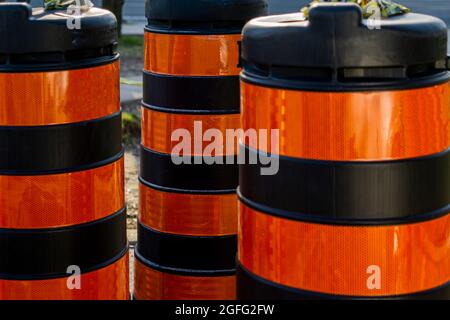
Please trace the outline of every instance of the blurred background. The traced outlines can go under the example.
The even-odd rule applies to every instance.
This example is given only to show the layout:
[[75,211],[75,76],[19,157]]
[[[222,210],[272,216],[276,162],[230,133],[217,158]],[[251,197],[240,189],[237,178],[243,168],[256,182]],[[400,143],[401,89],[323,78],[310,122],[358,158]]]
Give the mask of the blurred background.
[[[450,0],[401,0],[395,1],[393,1],[407,6],[415,12],[429,14],[437,16],[446,21],[447,25],[450,26]],[[270,11],[275,14],[276,13],[283,13],[296,10],[301,7],[310,2],[311,1],[305,0],[270,0],[269,3],[270,7]],[[134,1],[139,2],[139,0]]]
[[[415,12],[425,13],[437,16],[446,21],[448,26],[450,26],[450,0],[399,0],[398,2],[410,7]],[[276,14],[277,13],[283,13],[297,11],[311,1],[308,0],[269,0],[269,7],[270,13]],[[124,21],[130,21],[136,19],[144,21],[143,12],[145,1],[143,0],[125,0],[123,11]],[[95,0],[98,6],[102,0]],[[119,2],[124,0],[113,0]]]
[[[108,8],[114,9],[111,11],[121,11],[117,8],[123,7],[122,10],[123,20],[125,24],[135,24],[145,20],[144,13],[145,0],[91,0],[95,5],[99,7],[103,5]],[[398,0],[396,1],[409,7],[416,12],[429,14],[437,16],[446,21],[447,25],[450,26],[450,0]],[[274,14],[279,13],[283,13],[297,11],[311,1],[307,0],[269,0],[269,5],[270,13]],[[32,6],[39,6],[42,2],[42,0],[31,0]]]

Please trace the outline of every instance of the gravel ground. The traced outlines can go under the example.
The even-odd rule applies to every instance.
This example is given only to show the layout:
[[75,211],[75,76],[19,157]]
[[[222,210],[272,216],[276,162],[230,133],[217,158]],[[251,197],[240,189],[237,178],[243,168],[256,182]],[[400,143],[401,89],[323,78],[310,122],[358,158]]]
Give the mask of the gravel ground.
[[128,218],[127,225],[128,229],[136,229],[137,221],[139,199],[138,180],[139,164],[139,160],[137,150],[127,150],[125,154],[125,194],[127,206],[127,210]]
[[119,41],[119,51],[121,59],[121,77],[128,77],[141,76],[143,67],[143,36],[141,35],[139,36],[123,36]]
[[[133,293],[134,273],[134,249],[137,239],[137,229],[136,231],[139,202],[138,176],[139,172],[139,137],[134,137],[134,139],[127,141],[125,155],[125,193],[127,208],[127,213],[128,217],[127,222],[127,226],[128,238],[130,246],[130,289]],[[140,107],[139,103],[135,103],[122,106],[123,110],[137,115]]]
[[[126,123],[126,127],[124,127],[124,135],[126,138],[124,142],[126,150],[125,157],[125,194],[127,206],[128,220],[128,229],[136,229],[139,199],[138,184],[139,163],[140,123],[140,105],[139,101],[134,101],[126,104],[122,104],[123,111],[135,116],[136,120],[135,123]],[[132,78],[141,77],[143,66],[143,36],[127,36],[120,39],[119,46],[119,51],[121,55],[121,78]],[[130,237],[130,242],[135,241],[135,237]]]
[[[133,293],[134,275],[134,249],[137,238],[137,231],[136,231],[139,201],[138,177],[139,171],[140,117],[140,101],[136,101],[125,104],[122,104],[122,110],[136,117],[136,124],[126,124],[137,127],[127,128],[123,128],[127,134],[124,142],[125,146],[125,195],[127,207],[128,220],[127,221],[128,237],[130,248],[129,258],[130,264],[130,292]],[[129,79],[141,78],[143,66],[143,46],[142,35],[135,37],[123,37],[120,42],[119,49],[121,56],[121,77]]]

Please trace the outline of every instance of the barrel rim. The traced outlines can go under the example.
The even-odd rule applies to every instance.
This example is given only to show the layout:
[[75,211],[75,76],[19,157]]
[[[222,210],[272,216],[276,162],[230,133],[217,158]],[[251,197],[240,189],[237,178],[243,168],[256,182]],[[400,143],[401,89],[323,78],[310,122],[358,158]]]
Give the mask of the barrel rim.
[[95,58],[91,59],[87,59],[80,61],[49,64],[43,64],[41,63],[29,65],[0,65],[0,73],[7,73],[11,74],[18,73],[28,73],[49,72],[66,71],[84,69],[106,65],[111,64],[119,60],[120,60],[120,55],[121,54],[117,53],[112,56]]
[[240,75],[241,82],[263,87],[274,89],[289,90],[315,92],[355,92],[368,92],[391,91],[407,90],[425,88],[447,83],[450,81],[450,71],[443,71],[434,75],[415,79],[408,79],[396,81],[366,83],[356,82],[346,82],[346,83],[334,81],[330,82],[299,81],[279,79],[280,78],[268,78],[262,77],[245,70],[245,65],[244,68]]
[[158,27],[155,25],[147,24],[144,28],[144,32],[156,33],[158,34],[181,35],[197,35],[201,36],[202,35],[206,36],[211,35],[236,35],[241,34],[243,28],[245,24],[244,22],[241,26],[237,27],[224,28],[220,28],[214,29],[215,28],[205,29],[193,29],[195,28],[190,29],[186,28],[187,29],[175,28],[166,28]]

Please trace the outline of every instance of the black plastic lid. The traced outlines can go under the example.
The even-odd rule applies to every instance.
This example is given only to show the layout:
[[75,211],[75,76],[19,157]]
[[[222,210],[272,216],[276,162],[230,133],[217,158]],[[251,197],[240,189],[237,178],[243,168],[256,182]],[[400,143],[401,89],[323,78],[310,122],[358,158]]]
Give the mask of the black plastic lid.
[[[0,71],[20,71],[44,69],[45,70],[75,68],[104,63],[117,59],[117,24],[115,16],[108,11],[94,8],[82,12],[80,16],[68,14],[65,10],[45,11],[41,8],[32,9],[30,5],[22,3],[0,3]],[[79,18],[79,24],[80,28],[76,29],[75,18]]]
[[403,87],[420,86],[447,81],[450,74],[446,71],[447,47],[447,28],[444,22],[432,16],[410,13],[379,20],[379,28],[369,28],[369,21],[363,19],[360,7],[354,4],[344,3],[325,3],[313,6],[310,12],[309,20],[305,20],[301,13],[272,16],[255,19],[248,23],[243,30],[242,57],[244,70],[243,77],[244,81],[256,82],[263,85],[323,90],[338,90],[371,89],[375,87]]
[[157,32],[186,33],[231,33],[240,32],[245,23],[253,18],[267,14],[267,0],[146,0],[146,16],[148,20],[147,29]]

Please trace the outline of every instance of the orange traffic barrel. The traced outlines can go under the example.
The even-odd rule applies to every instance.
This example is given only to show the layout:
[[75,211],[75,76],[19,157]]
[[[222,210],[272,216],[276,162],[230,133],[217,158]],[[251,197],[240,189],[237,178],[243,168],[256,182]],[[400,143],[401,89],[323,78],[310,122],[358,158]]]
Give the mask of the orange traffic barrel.
[[[325,4],[312,7],[308,20],[298,13],[254,19],[244,28],[242,47],[243,70],[241,80],[243,130],[278,130],[278,138],[265,145],[246,141],[240,146],[247,156],[257,156],[264,160],[257,164],[243,164],[240,170],[239,253],[237,292],[240,299],[390,299],[429,298],[450,299],[450,74],[447,69],[447,27],[441,20],[430,16],[410,13],[379,20],[380,27],[372,30],[356,4]],[[273,162],[271,174],[261,174],[263,169]]]
[[[140,182],[140,209],[138,225],[138,238],[136,250],[134,297],[139,300],[184,299],[235,299],[235,261],[237,246],[237,201],[238,169],[235,150],[215,151],[209,159],[221,159],[211,164],[204,160],[204,151],[211,142],[204,139],[204,134],[210,130],[225,136],[227,130],[234,130],[240,128],[239,75],[239,43],[242,27],[247,21],[266,12],[267,4],[265,0],[197,1],[173,0],[147,0],[146,5],[146,14],[148,21],[145,31],[144,89],[142,107],[142,136]],[[176,152],[180,137],[173,138],[180,129],[187,135],[186,142],[193,147]],[[189,160],[180,164],[172,159],[175,154]]]
[[115,17],[107,11],[93,8],[74,16],[58,11],[32,10],[28,4],[5,3],[0,5],[0,130],[0,248],[2,255],[0,262],[0,299],[65,299],[128,299],[128,246],[126,236],[126,219],[123,184],[124,178],[119,91],[119,58],[116,52],[117,28]]

